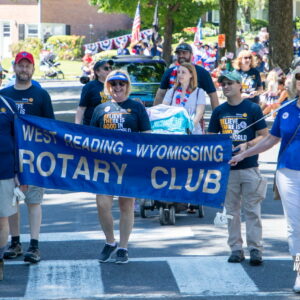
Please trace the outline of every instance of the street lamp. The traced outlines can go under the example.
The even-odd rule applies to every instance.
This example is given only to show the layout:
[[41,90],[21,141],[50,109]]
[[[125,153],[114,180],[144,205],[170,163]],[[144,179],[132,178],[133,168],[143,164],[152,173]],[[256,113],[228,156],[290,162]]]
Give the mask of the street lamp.
[[94,25],[93,24],[89,24],[89,28],[90,38],[90,44],[92,41],[93,29]]

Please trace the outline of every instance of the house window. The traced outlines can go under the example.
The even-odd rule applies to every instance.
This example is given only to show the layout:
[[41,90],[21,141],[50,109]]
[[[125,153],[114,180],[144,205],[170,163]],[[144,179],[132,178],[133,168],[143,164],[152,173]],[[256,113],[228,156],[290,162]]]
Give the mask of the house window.
[[27,37],[38,37],[38,25],[33,24],[29,24],[28,26],[27,24]]
[[3,36],[6,37],[10,37],[10,24],[8,23],[4,23],[3,26]]

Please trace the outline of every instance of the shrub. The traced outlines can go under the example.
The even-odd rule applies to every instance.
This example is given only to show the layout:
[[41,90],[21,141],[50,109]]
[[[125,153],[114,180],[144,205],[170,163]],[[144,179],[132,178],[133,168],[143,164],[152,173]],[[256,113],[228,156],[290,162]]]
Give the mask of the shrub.
[[31,53],[34,57],[38,58],[41,50],[43,47],[43,45],[40,39],[38,38],[27,38],[23,41],[19,41],[16,43],[11,44],[10,49],[12,53],[13,56],[15,56],[18,52],[22,51],[26,51]]
[[296,17],[294,21],[294,25],[295,29],[299,30],[300,28],[300,17]]
[[52,36],[48,39],[46,44],[45,46],[46,48],[51,50],[52,51],[57,55],[59,59],[66,60],[72,60],[80,58],[83,56],[83,42],[84,36],[68,35],[63,35],[61,36]]
[[251,26],[253,31],[259,31],[262,27],[266,27],[268,26],[268,22],[264,20],[258,19],[256,19],[252,18],[251,21]]
[[131,34],[131,30],[130,30],[120,29],[122,30],[108,31],[107,36],[108,39],[121,36],[129,34]]

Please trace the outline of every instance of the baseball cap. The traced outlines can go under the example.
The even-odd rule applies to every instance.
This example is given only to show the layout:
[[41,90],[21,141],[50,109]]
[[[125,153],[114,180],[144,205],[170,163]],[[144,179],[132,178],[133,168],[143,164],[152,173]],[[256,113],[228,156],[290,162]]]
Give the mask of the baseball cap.
[[182,43],[180,44],[176,47],[175,52],[176,53],[180,51],[190,51],[188,52],[193,53],[192,47],[188,44],[186,43]]
[[96,70],[103,65],[108,64],[112,66],[113,64],[114,66],[114,64],[113,60],[112,60],[102,59],[104,60],[100,60],[96,62],[93,68],[94,72]]
[[23,52],[19,52],[16,56],[15,58],[15,62],[13,63],[17,64],[23,59],[27,59],[30,63],[34,64],[34,59],[32,54],[28,52],[24,51]]
[[124,81],[128,82],[128,78],[127,77],[124,73],[118,72],[116,73],[107,79],[108,83],[110,81],[117,80]]
[[222,72],[218,79],[219,84],[220,83],[226,78],[229,80],[234,81],[241,83],[242,82],[242,78],[240,74],[238,73],[240,72],[238,72],[234,70],[234,71],[229,72],[229,71]]

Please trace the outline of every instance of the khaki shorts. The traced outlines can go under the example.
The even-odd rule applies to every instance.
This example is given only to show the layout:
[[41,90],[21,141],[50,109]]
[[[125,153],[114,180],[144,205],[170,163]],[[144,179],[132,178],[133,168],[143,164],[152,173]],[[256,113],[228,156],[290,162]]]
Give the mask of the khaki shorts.
[[28,189],[25,193],[24,191],[25,196],[25,200],[24,200],[26,204],[41,204],[42,202],[45,189],[40,187],[28,185]]
[[13,177],[12,179],[10,179],[0,180],[0,217],[8,217],[16,213],[17,213],[17,204],[13,205],[13,200],[15,184]]

